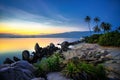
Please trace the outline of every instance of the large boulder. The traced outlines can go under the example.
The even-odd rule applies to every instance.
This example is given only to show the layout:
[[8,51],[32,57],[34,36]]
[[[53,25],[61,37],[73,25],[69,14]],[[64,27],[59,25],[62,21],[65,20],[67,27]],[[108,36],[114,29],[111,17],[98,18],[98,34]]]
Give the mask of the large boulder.
[[15,61],[20,61],[20,59],[18,57],[14,56],[13,59]]
[[36,77],[34,76],[33,71],[34,73],[34,67],[26,61],[19,61],[14,63],[13,64],[2,67],[0,67],[0,79],[3,80],[30,80]]
[[6,58],[4,62],[2,63],[6,64],[10,64],[15,62],[9,58]]
[[42,48],[40,47],[38,43],[36,43],[34,48],[36,53],[40,53]]
[[24,50],[22,53],[22,59],[25,60],[29,61],[30,54],[28,50]]
[[60,44],[61,46],[62,51],[67,51],[68,50],[69,42],[65,41]]

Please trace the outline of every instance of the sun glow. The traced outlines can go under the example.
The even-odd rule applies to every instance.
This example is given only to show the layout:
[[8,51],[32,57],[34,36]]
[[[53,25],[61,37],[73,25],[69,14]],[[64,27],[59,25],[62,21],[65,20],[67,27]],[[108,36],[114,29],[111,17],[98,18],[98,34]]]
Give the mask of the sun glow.
[[49,25],[43,24],[32,22],[1,22],[0,25],[0,33],[9,33],[14,34],[27,35],[31,35],[42,34],[46,34],[59,33],[69,31],[74,30],[76,30],[70,27],[66,28],[67,27],[63,27],[57,26],[59,27]]

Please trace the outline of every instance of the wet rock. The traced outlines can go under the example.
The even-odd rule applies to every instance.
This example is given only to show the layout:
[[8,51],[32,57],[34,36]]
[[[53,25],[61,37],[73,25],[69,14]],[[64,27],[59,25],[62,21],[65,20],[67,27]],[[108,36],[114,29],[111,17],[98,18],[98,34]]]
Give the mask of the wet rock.
[[13,59],[15,61],[20,61],[20,59],[19,58],[14,56]]
[[28,50],[24,50],[22,53],[22,59],[25,60],[29,61],[30,54]]
[[6,58],[4,62],[2,63],[6,64],[10,64],[15,62],[9,58]]
[[0,78],[2,80],[30,80],[34,78],[35,77],[33,73],[34,69],[33,66],[26,61],[20,61],[16,62],[12,64],[5,67],[1,67],[3,68],[0,67]]

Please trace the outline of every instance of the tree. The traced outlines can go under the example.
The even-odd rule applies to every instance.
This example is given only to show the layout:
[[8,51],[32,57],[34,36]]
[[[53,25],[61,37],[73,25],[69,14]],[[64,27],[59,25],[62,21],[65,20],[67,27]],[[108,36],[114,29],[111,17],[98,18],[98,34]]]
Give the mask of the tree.
[[111,24],[110,23],[106,23],[106,29],[105,29],[108,33],[111,29]]
[[91,35],[91,31],[90,24],[91,18],[88,16],[85,17],[85,22],[89,23],[88,24],[88,27]]
[[99,17],[95,17],[94,19],[94,23],[95,21],[98,26],[98,22],[100,22],[100,21]]
[[97,24],[93,29],[95,33],[96,32],[100,32],[101,31],[99,27],[98,26]]
[[101,28],[101,30],[102,28],[105,34],[105,24],[106,26],[105,22],[102,22],[100,26]]
[[101,31],[98,25],[98,21],[99,23],[100,21],[99,17],[95,17],[94,20],[95,23],[96,21],[96,26],[93,28],[94,32],[100,32]]
[[109,23],[102,22],[100,26],[102,30],[103,28],[105,34],[106,31],[107,32],[109,32],[111,29],[111,24]]

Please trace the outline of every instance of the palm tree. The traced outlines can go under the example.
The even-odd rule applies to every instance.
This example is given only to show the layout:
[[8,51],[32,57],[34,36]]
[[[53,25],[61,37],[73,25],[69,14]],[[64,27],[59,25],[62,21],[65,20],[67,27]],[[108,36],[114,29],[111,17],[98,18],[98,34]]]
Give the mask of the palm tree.
[[101,30],[98,26],[97,24],[93,29],[95,33],[96,32],[100,32]]
[[88,16],[85,17],[85,22],[89,23],[88,24],[88,27],[91,35],[91,31],[90,24],[91,18]]
[[102,30],[103,28],[105,34],[106,30],[108,33],[111,29],[111,24],[109,23],[102,22],[100,26]]
[[96,26],[93,28],[94,32],[100,32],[101,31],[98,25],[98,21],[99,23],[100,21],[99,17],[95,17],[94,20],[95,23],[96,21]]
[[99,17],[95,17],[94,20],[98,26],[98,22],[100,22],[100,21]]
[[111,24],[110,23],[106,23],[106,30],[108,33],[111,29]]

